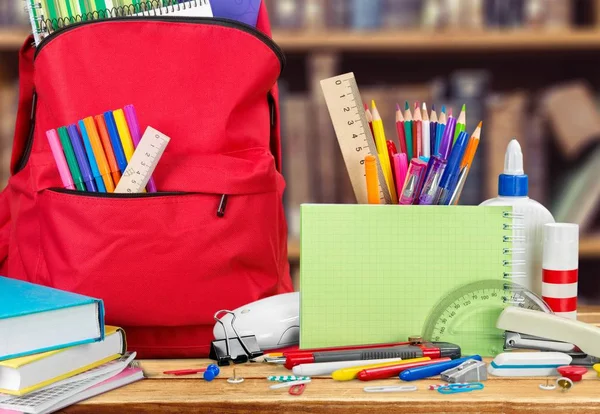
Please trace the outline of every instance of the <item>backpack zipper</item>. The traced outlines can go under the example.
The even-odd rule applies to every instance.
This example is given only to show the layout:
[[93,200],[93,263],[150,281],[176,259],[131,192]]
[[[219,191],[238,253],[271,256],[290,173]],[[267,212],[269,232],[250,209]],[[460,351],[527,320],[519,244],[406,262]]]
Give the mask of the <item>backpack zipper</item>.
[[281,48],[267,35],[252,26],[234,20],[221,18],[197,17],[154,16],[128,16],[124,17],[118,17],[107,19],[84,21],[75,23],[54,32],[42,40],[34,53],[34,61],[43,48],[58,36],[85,25],[116,21],[147,21],[170,22],[211,25],[220,26],[237,29],[246,33],[252,35],[269,47],[277,57],[280,63],[280,75],[284,68],[286,63],[285,56]]
[[[48,191],[62,194],[66,194],[74,196],[111,199],[142,199],[162,197],[185,196],[198,195],[203,193],[170,191],[172,192],[142,193],[137,193],[133,194],[127,193],[101,193],[72,190],[57,187],[55,188],[48,188]],[[219,202],[216,211],[217,217],[222,218],[224,217],[228,199],[228,195],[222,194],[219,198]]]

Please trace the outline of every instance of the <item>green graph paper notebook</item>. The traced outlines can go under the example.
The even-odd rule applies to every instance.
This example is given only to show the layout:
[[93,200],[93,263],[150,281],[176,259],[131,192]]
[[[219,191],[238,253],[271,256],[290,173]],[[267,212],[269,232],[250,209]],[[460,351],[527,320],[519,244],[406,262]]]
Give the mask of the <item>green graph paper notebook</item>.
[[[311,348],[406,341],[409,336],[421,335],[435,306],[470,283],[488,281],[497,287],[502,285],[510,260],[512,213],[509,207],[346,205],[325,205],[307,204],[301,206],[301,325],[300,348]],[[505,305],[504,292],[497,293],[491,288],[467,305],[468,297],[457,304],[471,312],[455,315],[458,322],[453,325],[452,340],[463,347],[463,352],[489,354],[489,349],[502,350],[502,339],[495,327],[496,319]]]

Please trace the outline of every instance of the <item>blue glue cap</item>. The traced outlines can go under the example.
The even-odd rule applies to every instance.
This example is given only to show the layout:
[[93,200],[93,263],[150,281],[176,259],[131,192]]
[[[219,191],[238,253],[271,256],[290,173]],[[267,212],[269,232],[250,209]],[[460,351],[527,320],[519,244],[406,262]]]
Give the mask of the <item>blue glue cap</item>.
[[498,192],[499,196],[517,197],[528,195],[528,176],[524,174],[523,165],[523,156],[520,145],[516,139],[512,139],[509,144],[506,151],[505,158],[504,172],[499,176],[498,187]]

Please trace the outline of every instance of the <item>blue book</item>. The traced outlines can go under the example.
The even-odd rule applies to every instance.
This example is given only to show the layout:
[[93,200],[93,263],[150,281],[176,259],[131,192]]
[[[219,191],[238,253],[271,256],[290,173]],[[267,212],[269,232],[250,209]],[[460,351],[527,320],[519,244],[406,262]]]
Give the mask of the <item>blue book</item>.
[[29,283],[0,276],[0,361],[33,354],[104,340],[104,306],[101,300]]

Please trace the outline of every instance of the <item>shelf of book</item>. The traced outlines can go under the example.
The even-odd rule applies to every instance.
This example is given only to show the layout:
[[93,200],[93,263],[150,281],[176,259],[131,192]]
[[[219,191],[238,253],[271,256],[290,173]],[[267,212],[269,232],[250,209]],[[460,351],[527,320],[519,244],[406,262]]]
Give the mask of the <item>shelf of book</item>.
[[[592,259],[595,258],[600,258],[600,235],[593,236],[587,236],[580,239],[580,258]],[[297,264],[300,259],[300,245],[299,240],[289,240],[288,245],[288,255],[289,261],[293,264]]]
[[[590,29],[586,30],[550,30],[478,31],[452,32],[440,31],[436,32],[418,31],[378,31],[374,32],[334,31],[329,32],[300,30],[296,31],[275,30],[273,37],[284,50],[290,52],[305,52],[313,50],[370,51],[411,51],[422,52],[442,50],[456,52],[486,51],[503,52],[537,50],[569,50],[600,49],[600,29]],[[0,48],[17,50],[29,33],[25,28],[2,28],[0,32]]]

